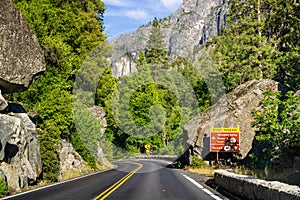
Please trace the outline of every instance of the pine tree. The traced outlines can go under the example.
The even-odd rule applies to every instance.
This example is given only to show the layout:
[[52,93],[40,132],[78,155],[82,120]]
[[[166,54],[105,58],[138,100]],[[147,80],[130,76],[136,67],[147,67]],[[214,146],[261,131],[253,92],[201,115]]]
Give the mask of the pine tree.
[[229,3],[231,4],[227,18],[227,28],[222,32],[221,36],[216,37],[209,45],[212,45],[208,48],[216,64],[223,75],[227,90],[231,90],[246,81],[254,79],[271,78],[274,76],[276,67],[274,60],[276,55],[276,51],[275,46],[272,42],[272,40],[267,38],[263,31],[265,27],[264,28],[266,17],[266,11],[264,8],[268,6],[268,2],[259,0],[243,1],[234,0]]
[[289,0],[279,0],[273,1],[269,0],[271,3],[269,7],[269,16],[266,22],[266,33],[270,39],[271,38],[277,41],[277,49],[279,50],[280,54],[277,64],[278,68],[276,75],[276,80],[289,86],[295,90],[300,90],[300,30],[299,26],[300,20],[300,6],[299,1]]
[[161,30],[159,22],[157,18],[155,17],[152,23],[152,28],[150,32],[148,41],[147,42],[146,50],[145,54],[147,63],[154,65],[159,64],[164,66],[168,66],[168,54],[167,45],[165,41],[164,40],[164,36]]

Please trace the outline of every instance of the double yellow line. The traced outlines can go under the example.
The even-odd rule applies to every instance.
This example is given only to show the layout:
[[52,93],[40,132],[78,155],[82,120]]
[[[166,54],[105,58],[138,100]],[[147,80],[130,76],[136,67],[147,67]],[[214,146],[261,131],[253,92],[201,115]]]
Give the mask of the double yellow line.
[[143,165],[139,163],[132,162],[128,162],[128,163],[138,165],[138,167],[130,172],[121,179],[114,184],[99,195],[92,200],[103,200],[116,190],[129,179],[129,178],[143,167]]

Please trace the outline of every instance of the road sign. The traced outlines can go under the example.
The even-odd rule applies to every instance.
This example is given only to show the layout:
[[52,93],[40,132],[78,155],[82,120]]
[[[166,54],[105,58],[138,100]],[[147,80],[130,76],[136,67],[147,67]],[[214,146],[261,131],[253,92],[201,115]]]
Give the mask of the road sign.
[[152,147],[148,144],[144,145],[144,146],[146,150],[146,153],[149,154],[150,152],[150,148]]
[[213,152],[236,152],[240,151],[240,131],[239,127],[235,128],[211,128],[210,131],[210,151]]

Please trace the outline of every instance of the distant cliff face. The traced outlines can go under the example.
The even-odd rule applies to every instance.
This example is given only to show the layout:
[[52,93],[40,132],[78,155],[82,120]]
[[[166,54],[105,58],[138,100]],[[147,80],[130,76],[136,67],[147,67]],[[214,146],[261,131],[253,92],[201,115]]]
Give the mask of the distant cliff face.
[[[183,4],[180,7],[174,14],[169,17],[165,18],[161,21],[161,28],[165,36],[165,40],[168,46],[171,58],[175,58],[178,56],[186,56],[193,52],[196,46],[201,45],[208,40],[219,33],[221,29],[225,24],[225,18],[227,10],[228,0],[184,0]],[[114,77],[131,74],[129,73],[136,71],[136,64],[135,64],[139,51],[145,48],[149,33],[151,29],[151,24],[148,24],[139,28],[138,30],[130,34],[120,36],[119,38],[111,42],[115,51],[111,59],[111,65]]]

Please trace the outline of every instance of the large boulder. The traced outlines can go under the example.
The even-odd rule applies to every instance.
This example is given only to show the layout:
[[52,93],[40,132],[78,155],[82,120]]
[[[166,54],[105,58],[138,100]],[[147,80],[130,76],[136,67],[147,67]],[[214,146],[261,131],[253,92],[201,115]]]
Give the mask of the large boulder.
[[40,73],[45,70],[45,64],[43,52],[39,45],[36,37],[21,13],[17,10],[11,0],[1,0],[0,13],[0,89],[4,93],[11,93],[26,90],[35,77]]
[[186,144],[188,149],[186,157],[188,162],[190,162],[191,155],[197,155],[202,158],[208,158],[210,154],[210,127],[240,127],[240,147],[241,159],[245,158],[251,149],[253,140],[255,135],[255,128],[251,126],[251,122],[254,120],[251,113],[252,110],[259,108],[259,103],[264,97],[263,93],[268,90],[273,91],[283,90],[284,92],[288,89],[273,80],[252,80],[238,87],[233,91],[225,95],[215,104],[210,108],[202,112],[187,123],[184,127],[184,131],[186,139]]
[[80,155],[76,152],[71,143],[69,139],[62,139],[60,142],[59,161],[60,159],[60,179],[62,178],[62,174],[68,171],[69,170],[75,170],[81,173],[84,168],[84,161]]
[[4,175],[8,185],[10,192],[20,191],[23,187],[27,186],[31,183],[34,183],[40,175],[42,171],[42,167],[40,154],[38,136],[36,132],[35,125],[30,119],[23,108],[17,104],[9,104],[5,111],[0,116],[0,172]]

